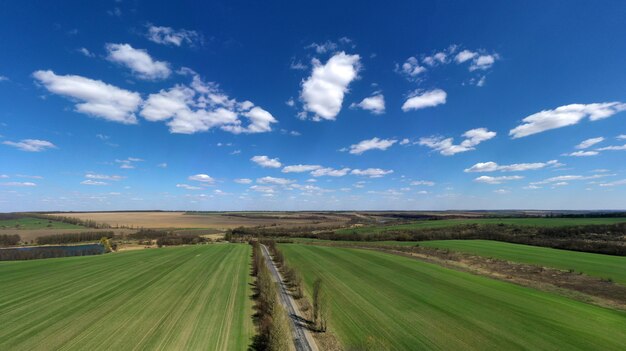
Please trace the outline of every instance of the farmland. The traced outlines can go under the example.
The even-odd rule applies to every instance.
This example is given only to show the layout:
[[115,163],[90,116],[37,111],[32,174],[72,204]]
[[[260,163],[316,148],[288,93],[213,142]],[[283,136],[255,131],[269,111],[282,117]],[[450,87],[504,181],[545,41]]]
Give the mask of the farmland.
[[[440,241],[431,241],[419,242],[420,246],[432,247],[470,253],[477,255],[517,262],[557,268],[566,270],[570,269],[590,275],[602,278],[610,278],[618,283],[626,285],[626,256],[615,256],[571,251],[517,244],[484,240],[442,240]],[[396,242],[391,244],[414,245],[418,243],[402,243]]]
[[4,219],[0,220],[0,229],[8,229],[29,230],[52,229],[84,229],[84,227],[78,225],[66,223],[58,221],[29,217],[21,217],[23,218],[9,219]]
[[557,227],[587,225],[608,224],[622,223],[626,222],[626,218],[622,217],[616,217],[614,218],[487,218],[465,219],[423,220],[404,224],[377,226],[369,226],[341,229],[336,231],[339,234],[375,234],[390,231],[396,231],[420,229],[431,228],[440,228],[451,227],[459,225],[476,224],[503,224],[527,226],[548,227]]
[[626,341],[626,313],[594,306],[556,295],[441,267],[402,257],[373,251],[305,245],[284,244],[280,247],[289,263],[301,271],[309,295],[315,278],[321,277],[325,283],[331,306],[330,327],[346,346],[360,345],[367,340],[394,349],[565,349],[572,350],[581,349],[618,350]]
[[90,349],[94,350],[157,349],[178,349],[243,350],[247,348],[254,333],[250,295],[249,259],[251,250],[248,245],[217,244],[174,248],[153,249],[87,257],[52,259],[23,262],[0,262],[0,326],[0,349],[7,350]]

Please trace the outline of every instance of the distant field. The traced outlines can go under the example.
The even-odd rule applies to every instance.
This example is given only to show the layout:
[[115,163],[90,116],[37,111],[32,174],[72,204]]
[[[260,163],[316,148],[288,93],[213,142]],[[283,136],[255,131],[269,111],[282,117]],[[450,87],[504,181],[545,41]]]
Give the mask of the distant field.
[[336,232],[342,234],[350,234],[354,233],[361,234],[370,234],[379,233],[387,231],[421,229],[422,228],[439,228],[465,224],[504,224],[534,226],[555,227],[583,225],[602,224],[612,224],[626,222],[626,218],[621,217],[619,218],[489,218],[467,219],[426,220],[397,225],[359,227],[337,230]]
[[[440,241],[429,241],[419,242],[419,246],[433,247],[465,252],[477,255],[502,259],[510,261],[558,268],[566,270],[570,269],[590,275],[602,278],[612,278],[615,282],[626,285],[626,257],[572,251],[501,242],[484,240],[442,240]],[[415,242],[407,245],[415,245]]]
[[318,216],[313,219],[307,218],[306,213],[284,214],[280,215],[269,213],[262,215],[255,213],[208,213],[162,212],[87,212],[85,213],[57,213],[56,215],[75,217],[85,220],[89,219],[101,223],[106,223],[113,226],[127,226],[150,228],[211,229],[228,229],[243,226],[277,225],[282,226],[300,226],[304,225],[321,226],[332,224],[342,224],[350,219],[336,215]]
[[251,251],[249,245],[235,244],[216,244],[175,248],[152,249],[96,256],[16,262],[0,262],[0,350],[124,350],[151,349],[190,350],[194,349],[217,350],[245,350],[250,345],[253,332],[249,263]]
[[39,229],[86,229],[82,226],[56,221],[52,221],[38,218],[26,217],[23,218],[15,219],[10,219],[0,220],[0,231],[4,229],[34,230]]
[[626,313],[602,308],[569,299],[556,295],[449,269],[399,256],[366,250],[283,244],[280,247],[288,261],[302,273],[308,294],[316,277],[322,277],[331,301],[330,327],[346,346],[357,345],[368,338],[379,341],[392,350],[438,349],[443,350],[509,350],[513,349],[548,350],[620,350],[626,343]]

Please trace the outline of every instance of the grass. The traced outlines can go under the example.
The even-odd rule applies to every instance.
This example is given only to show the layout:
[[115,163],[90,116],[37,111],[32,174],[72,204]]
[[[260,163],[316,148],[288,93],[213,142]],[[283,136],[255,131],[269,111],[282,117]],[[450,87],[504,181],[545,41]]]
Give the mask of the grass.
[[449,269],[399,256],[366,250],[291,244],[281,244],[281,249],[289,263],[301,272],[307,292],[311,294],[313,281],[319,276],[323,279],[331,307],[330,328],[347,347],[360,344],[365,340],[371,340],[392,350],[435,349],[442,350],[548,350],[620,350],[626,343],[626,313],[594,306],[552,294],[512,284]]
[[0,220],[0,229],[22,229],[26,230],[47,229],[84,229],[85,227],[78,225],[71,224],[58,221],[49,220],[37,218],[29,217],[24,217],[22,218],[16,219]]
[[[626,257],[606,255],[548,248],[486,240],[442,240],[440,241],[427,241],[419,242],[420,246],[440,248],[469,253],[481,256],[496,258],[510,261],[556,268],[567,270],[571,269],[577,272],[606,279],[610,278],[617,283],[626,285]],[[401,243],[405,245],[414,245],[418,243]]]
[[246,350],[254,333],[249,270],[250,246],[238,244],[221,244],[144,250],[97,256],[0,263],[0,326],[0,350],[110,350],[161,349],[184,350],[198,349],[215,350]]
[[504,224],[534,226],[553,227],[601,224],[613,224],[626,222],[626,218],[617,217],[619,218],[488,218],[466,219],[428,220],[417,221],[410,223],[396,225],[378,226],[372,226],[340,229],[336,231],[339,234],[374,234],[391,231],[409,230],[427,228],[440,228],[468,224]]

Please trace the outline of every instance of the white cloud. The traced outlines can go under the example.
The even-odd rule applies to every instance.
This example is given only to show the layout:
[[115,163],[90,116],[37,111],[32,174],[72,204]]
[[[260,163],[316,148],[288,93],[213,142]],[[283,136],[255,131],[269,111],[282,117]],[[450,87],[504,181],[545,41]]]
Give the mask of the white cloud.
[[158,166],[156,167],[163,168],[167,168],[168,166],[168,164],[166,163],[161,163],[156,165]]
[[344,97],[348,89],[349,84],[357,77],[360,65],[360,55],[348,55],[343,52],[339,52],[329,59],[323,66],[320,61],[316,59],[312,60],[313,70],[311,76],[302,82],[301,98],[304,103],[304,110],[314,114],[313,120],[334,120],[341,109]]
[[239,179],[234,179],[234,183],[235,182],[239,184],[248,184],[252,183],[252,180],[248,178],[237,178]]
[[536,182],[532,182],[531,185],[540,185],[545,184],[562,182],[580,180],[585,180],[596,179],[611,176],[614,174],[595,174],[590,176],[574,175],[567,175],[559,176],[548,178],[544,180]]
[[79,184],[85,185],[100,186],[108,185],[108,183],[100,181],[92,180],[93,179],[88,179],[83,181]]
[[85,178],[91,179],[102,180],[103,180],[119,181],[127,177],[116,175],[110,175],[91,173],[87,173],[86,175],[85,173]]
[[567,154],[564,154],[564,156],[581,157],[585,157],[598,155],[600,153],[596,151],[584,151],[580,150],[582,151],[578,151]]
[[407,138],[402,139],[399,143],[399,145],[406,145],[410,143],[410,140]]
[[438,105],[446,103],[447,93],[441,89],[435,89],[430,91],[420,92],[417,91],[411,94],[409,98],[406,100],[402,106],[402,110],[405,111],[421,109],[430,107],[434,107]]
[[188,179],[191,180],[209,184],[215,182],[215,179],[206,174],[198,174],[190,176],[189,175]]
[[626,144],[619,146],[609,146],[596,149],[598,151],[615,151],[626,150]]
[[350,170],[350,168],[335,169],[331,168],[322,168],[314,170],[310,174],[314,177],[328,176],[335,177],[341,177],[347,175]]
[[180,29],[176,30],[170,27],[149,25],[147,34],[146,35],[149,40],[159,44],[168,45],[180,46],[185,43],[189,45],[194,45],[199,41],[201,41],[201,37],[198,32],[192,30]]
[[120,164],[120,168],[125,169],[134,169],[135,167],[134,163],[145,161],[139,158],[129,157],[128,158],[123,160],[117,159],[114,162]]
[[579,104],[573,104],[562,106],[552,110],[545,110],[526,117],[522,120],[524,123],[512,129],[509,133],[514,139],[523,137],[553,129],[576,124],[586,118],[592,121],[594,121],[610,117],[619,112],[626,110],[626,104],[618,102],[607,102],[605,103]]
[[0,76],[0,82],[7,81],[9,81],[9,78],[5,76],[1,75]]
[[368,140],[364,140],[356,144],[351,145],[349,151],[350,154],[354,154],[359,155],[366,151],[378,149],[376,150],[386,150],[398,141],[394,139],[380,139],[377,137],[373,138]]
[[463,63],[474,58],[478,55],[477,53],[469,50],[464,50],[460,52],[455,56],[455,61],[458,63]]
[[77,50],[77,51],[87,57],[95,57],[95,54],[94,54],[87,49],[83,47],[82,47],[78,49]]
[[40,70],[33,73],[33,76],[50,92],[67,97],[71,99],[81,101],[75,105],[76,111],[115,122],[126,124],[136,124],[137,120],[134,113],[141,103],[142,99],[138,93],[125,90],[105,83],[101,81],[74,75],[59,76],[50,70],[44,71]]
[[6,182],[4,183],[0,183],[0,185],[4,186],[15,187],[32,187],[37,186],[37,184],[32,182]]
[[267,194],[271,194],[275,193],[275,189],[271,186],[255,185],[254,185],[249,188],[250,189],[254,191],[263,193]]
[[334,42],[330,41],[326,41],[326,42],[320,44],[316,43],[313,43],[305,47],[307,49],[314,49],[317,54],[322,54],[336,50],[338,48],[338,44]]
[[484,141],[491,139],[496,136],[496,132],[489,131],[485,128],[479,128],[475,129],[469,130],[462,135],[466,138],[458,145],[453,144],[453,138],[445,138],[433,136],[419,139],[419,145],[426,146],[439,152],[443,155],[448,156],[467,151],[474,150],[477,145]]
[[626,134],[622,134],[616,137],[616,138],[620,140],[626,140]]
[[278,158],[269,158],[268,156],[262,155],[253,156],[250,160],[265,168],[278,168],[282,166],[282,165]]
[[516,172],[521,171],[536,170],[544,168],[549,166],[556,167],[562,165],[556,160],[551,160],[546,162],[526,163],[513,164],[507,165],[499,165],[495,162],[490,161],[488,162],[477,163],[471,167],[464,170],[464,172],[493,172],[497,171],[506,172]]
[[282,170],[283,173],[297,173],[308,172],[316,170],[322,168],[320,165],[311,165],[299,164],[297,165],[292,165],[284,167]]
[[130,69],[138,78],[146,80],[155,80],[168,78],[171,74],[171,70],[168,62],[153,60],[146,50],[133,48],[130,44],[115,44],[109,43],[105,45],[105,47],[108,53],[107,60],[120,64]]
[[4,179],[9,178],[9,176],[5,174],[0,174],[0,179]]
[[518,180],[525,178],[522,176],[501,176],[497,177],[487,176],[481,176],[474,179],[475,182],[490,184],[500,184],[507,181]]
[[20,150],[30,152],[39,152],[47,150],[47,149],[56,148],[54,144],[50,142],[45,140],[31,139],[24,139],[18,142],[8,141],[4,141],[3,144],[14,147]]
[[410,57],[402,64],[401,68],[396,66],[396,71],[404,74],[410,78],[414,78],[418,76],[427,70],[426,68],[420,65],[418,60],[414,57]]
[[502,189],[501,189],[494,190],[494,193],[499,194],[506,194],[510,193],[510,190]]
[[435,66],[439,64],[444,64],[448,62],[447,58],[447,54],[443,52],[438,52],[434,54],[433,55],[424,57],[422,60],[422,62],[430,66]]
[[359,176],[366,176],[372,178],[379,178],[392,173],[395,171],[391,170],[385,170],[378,168],[369,168],[367,169],[355,169],[351,171],[351,174]]
[[603,137],[596,137],[598,138],[593,138],[587,139],[582,142],[576,146],[574,147],[577,149],[585,149],[597,144],[605,140]]
[[490,68],[495,62],[498,57],[498,55],[494,55],[484,54],[486,55],[481,55],[474,58],[472,62],[472,64],[469,69],[470,71],[479,70],[485,70]]
[[626,183],[626,179],[624,179],[620,180],[606,183],[602,183],[598,185],[601,187],[611,187],[621,185],[625,185]]
[[186,184],[176,184],[177,189],[178,188],[182,188],[188,190],[200,190],[204,189],[202,187],[194,186]]
[[370,111],[374,114],[383,114],[385,111],[385,102],[383,94],[377,94],[372,96],[365,98],[359,103],[354,103],[350,106],[353,108],[359,108]]
[[290,184],[295,182],[296,181],[284,178],[279,178],[267,176],[265,177],[256,179],[257,183],[262,184],[286,185]]
[[[141,115],[149,121],[166,121],[171,133],[190,134],[207,131],[213,128],[218,128],[235,134],[246,133],[258,133],[271,131],[271,124],[278,121],[268,112],[249,101],[239,102],[230,98],[220,90],[217,84],[204,82],[196,73],[189,69],[182,69],[180,73],[193,75],[192,82],[189,86],[183,85],[177,85],[167,90],[162,90],[158,93],[149,95],[141,110]],[[247,126],[243,126],[241,117],[245,117],[249,122]]]
[[431,181],[419,180],[417,181],[413,181],[409,184],[413,186],[418,186],[422,185],[427,186],[434,186],[435,184],[435,182]]

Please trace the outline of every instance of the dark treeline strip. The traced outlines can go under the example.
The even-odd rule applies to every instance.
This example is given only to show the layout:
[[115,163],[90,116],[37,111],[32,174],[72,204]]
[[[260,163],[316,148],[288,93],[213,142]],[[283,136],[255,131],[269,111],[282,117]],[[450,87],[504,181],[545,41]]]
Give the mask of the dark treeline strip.
[[142,228],[138,231],[127,235],[128,238],[135,239],[149,239],[153,240],[161,238],[174,235],[172,231],[149,229]]
[[21,217],[31,217],[40,219],[57,221],[65,223],[97,229],[107,229],[112,227],[108,224],[104,223],[98,223],[92,220],[83,220],[79,218],[66,216],[54,215],[34,213],[23,213]]
[[26,260],[52,258],[79,256],[96,255],[105,253],[105,247],[100,244],[93,244],[89,245],[63,246],[53,246],[31,247],[0,249],[0,261],[21,260]]
[[203,243],[209,241],[209,239],[197,235],[191,234],[184,234],[176,235],[178,234],[173,234],[169,236],[159,237],[156,242],[158,247],[167,246],[187,245],[191,245]]
[[21,240],[20,236],[16,234],[4,234],[0,235],[0,247],[5,247],[18,245]]
[[252,272],[255,277],[255,308],[257,311],[255,318],[258,328],[258,334],[255,339],[251,349],[259,351],[285,351],[290,350],[291,336],[286,312],[278,300],[278,292],[276,283],[273,280],[265,259],[261,251],[261,246],[258,241],[249,241],[253,248],[253,257]]
[[105,237],[110,239],[114,237],[114,231],[104,231],[102,232],[89,232],[73,233],[55,234],[38,237],[36,240],[37,244],[41,245],[60,244],[75,243],[89,241],[98,241],[102,238]]
[[233,237],[298,237],[331,240],[370,241],[416,241],[462,239],[477,239],[492,240],[578,251],[626,256],[626,244],[623,239],[626,234],[626,223],[604,225],[585,225],[561,227],[550,227],[524,226],[505,224],[465,224],[441,228],[422,228],[390,231],[368,234],[356,232],[340,234],[333,231],[317,231],[313,228],[292,228],[288,229],[272,228],[235,228],[229,233]]

